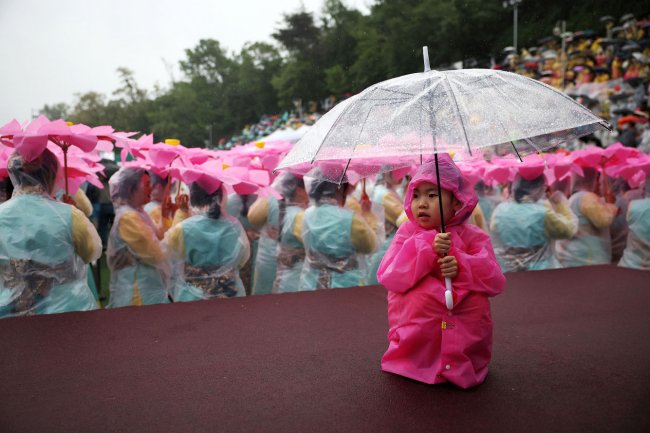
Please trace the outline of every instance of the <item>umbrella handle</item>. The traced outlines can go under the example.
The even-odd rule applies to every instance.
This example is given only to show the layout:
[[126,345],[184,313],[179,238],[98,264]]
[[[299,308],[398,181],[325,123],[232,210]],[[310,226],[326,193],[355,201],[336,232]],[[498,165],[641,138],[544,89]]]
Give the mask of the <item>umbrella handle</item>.
[[445,284],[446,288],[445,293],[445,300],[447,308],[450,310],[453,308],[453,302],[452,285],[451,278],[447,277],[445,279]]

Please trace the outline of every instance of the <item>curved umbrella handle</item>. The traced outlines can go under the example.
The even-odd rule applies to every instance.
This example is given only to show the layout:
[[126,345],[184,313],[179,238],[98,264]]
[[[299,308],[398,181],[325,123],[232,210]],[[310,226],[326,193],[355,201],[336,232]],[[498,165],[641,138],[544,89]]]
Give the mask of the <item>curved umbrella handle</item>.
[[452,285],[451,278],[447,277],[445,279],[445,284],[446,288],[445,293],[445,300],[447,308],[450,310],[453,308],[453,300]]

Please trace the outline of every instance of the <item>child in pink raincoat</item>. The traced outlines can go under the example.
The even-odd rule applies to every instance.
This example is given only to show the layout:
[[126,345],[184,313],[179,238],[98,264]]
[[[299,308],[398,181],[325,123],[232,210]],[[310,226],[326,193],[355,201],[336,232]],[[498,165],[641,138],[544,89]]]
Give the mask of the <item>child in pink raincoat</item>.
[[[492,346],[492,323],[489,298],[502,292],[505,280],[496,258],[488,235],[477,227],[466,223],[477,203],[477,195],[448,155],[444,154],[438,156],[443,200],[443,214],[447,233],[440,233],[440,212],[434,161],[425,162],[417,171],[407,189],[404,207],[409,220],[401,225],[378,270],[378,281],[388,289],[389,346],[381,361],[382,370],[430,384],[450,382],[465,389],[481,384],[487,375]],[[444,276],[452,278],[454,305],[452,311],[446,308]]]

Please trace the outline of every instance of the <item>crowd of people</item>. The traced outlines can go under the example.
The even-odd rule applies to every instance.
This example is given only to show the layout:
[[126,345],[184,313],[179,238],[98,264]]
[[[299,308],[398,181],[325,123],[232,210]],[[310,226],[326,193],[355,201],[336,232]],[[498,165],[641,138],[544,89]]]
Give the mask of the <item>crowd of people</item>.
[[[107,182],[115,216],[107,238],[102,240],[88,218],[93,209],[82,190],[62,202],[55,199],[54,181],[60,169],[57,161],[48,150],[29,163],[16,153],[10,158],[7,169],[14,188],[11,198],[0,204],[0,227],[4,236],[0,246],[0,316],[10,316],[94,309],[100,307],[88,266],[105,251],[110,272],[110,294],[106,308],[356,286],[381,283],[382,263],[402,223],[419,219],[419,208],[404,199],[414,168],[386,172],[372,180],[340,185],[287,172],[280,173],[270,186],[277,194],[264,195],[225,193],[224,187],[168,180],[139,167],[125,166],[116,171]],[[500,269],[509,272],[604,264],[650,269],[650,159],[638,150],[617,144],[606,149],[591,147],[568,154],[560,153],[527,158],[523,163],[509,158],[459,164],[464,174],[460,182],[476,196],[476,205],[468,209],[468,222],[490,236]],[[460,210],[451,207],[450,221]]]

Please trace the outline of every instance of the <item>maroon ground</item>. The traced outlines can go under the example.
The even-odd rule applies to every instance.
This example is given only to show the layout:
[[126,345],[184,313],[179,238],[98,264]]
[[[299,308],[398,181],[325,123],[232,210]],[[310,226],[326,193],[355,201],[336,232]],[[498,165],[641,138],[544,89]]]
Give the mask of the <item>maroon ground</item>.
[[0,432],[420,432],[619,432],[650,431],[650,273],[606,267],[509,274],[506,292],[493,300],[495,339],[493,362],[486,384],[467,392],[450,386],[428,386],[379,371],[379,360],[386,345],[386,305],[384,288],[369,287],[80,313],[0,320]]

